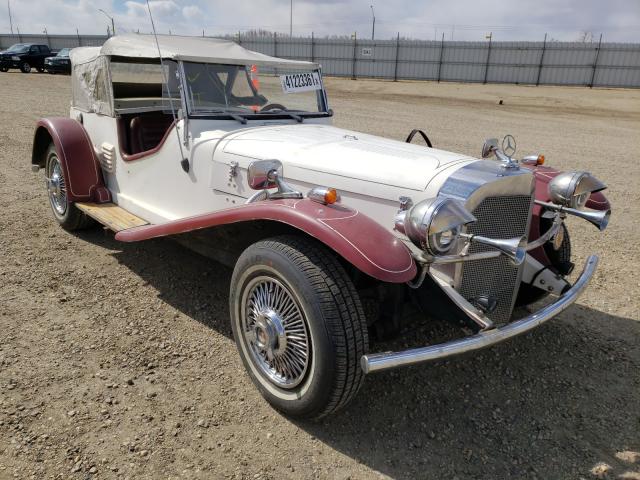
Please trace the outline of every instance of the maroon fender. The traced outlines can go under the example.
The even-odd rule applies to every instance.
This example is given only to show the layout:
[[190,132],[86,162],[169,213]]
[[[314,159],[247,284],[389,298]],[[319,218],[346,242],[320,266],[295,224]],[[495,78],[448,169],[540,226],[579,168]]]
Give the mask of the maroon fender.
[[105,186],[100,166],[96,158],[92,144],[85,129],[78,121],[63,117],[53,117],[51,118],[43,118],[38,121],[34,137],[32,156],[32,164],[44,167],[45,160],[44,155],[51,141],[55,145],[67,184],[67,195],[69,200],[73,202],[91,201],[97,203],[103,203],[111,201],[110,192]]
[[[548,192],[548,183],[556,176],[563,172],[550,167],[540,166],[535,167],[526,167],[531,169],[535,177],[535,198],[540,201],[549,202],[550,198]],[[595,210],[606,210],[610,209],[610,203],[602,192],[596,192],[591,195],[586,204],[586,207]],[[529,236],[530,241],[537,239],[540,235],[540,216],[543,208],[538,205],[534,205]],[[545,265],[548,265],[550,262],[541,246],[531,252],[532,256]]]
[[120,231],[116,235],[117,240],[130,242],[170,235],[232,223],[256,220],[270,220],[285,223],[314,237],[326,245],[363,272],[381,281],[393,283],[400,283],[410,281],[416,276],[417,268],[409,250],[402,241],[369,217],[356,210],[340,204],[326,206],[307,199],[262,201],[220,211],[155,225],[148,225]]

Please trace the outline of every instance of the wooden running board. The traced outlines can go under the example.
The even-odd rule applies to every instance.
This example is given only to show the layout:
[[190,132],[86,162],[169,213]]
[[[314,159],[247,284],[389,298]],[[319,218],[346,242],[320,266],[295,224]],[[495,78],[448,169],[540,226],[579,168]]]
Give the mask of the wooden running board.
[[134,215],[113,203],[105,203],[101,204],[91,203],[75,203],[75,206],[85,213],[111,230],[117,232],[144,225],[148,225],[148,222]]

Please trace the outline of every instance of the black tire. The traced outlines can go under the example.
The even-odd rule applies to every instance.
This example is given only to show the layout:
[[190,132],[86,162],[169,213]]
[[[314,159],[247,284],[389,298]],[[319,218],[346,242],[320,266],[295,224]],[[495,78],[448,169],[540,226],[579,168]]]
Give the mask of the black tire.
[[44,73],[45,71],[45,69],[43,68],[39,68],[41,67],[37,68],[37,71],[40,73]]
[[46,151],[45,171],[49,201],[54,217],[61,227],[68,231],[80,230],[89,228],[97,224],[94,220],[76,207],[73,203],[69,201],[66,192],[67,185],[59,158],[54,144],[52,142]]
[[[563,241],[557,251],[550,242],[544,243],[543,248],[550,261],[550,266],[556,268],[571,260],[571,243],[569,233],[564,223],[562,227],[564,231]],[[526,283],[522,283],[516,299],[516,306],[525,306],[536,302],[546,297],[550,293]],[[541,233],[544,234],[553,225],[548,219],[541,219]]]
[[20,64],[20,69],[22,73],[30,73],[31,69],[31,67],[29,63],[28,62],[24,62]]
[[[364,381],[364,374],[360,366],[360,359],[368,350],[368,335],[365,315],[353,283],[333,253],[314,240],[296,236],[280,236],[255,243],[244,251],[237,262],[232,276],[230,292],[230,309],[233,333],[242,361],[253,382],[264,397],[273,407],[291,417],[317,419],[330,414],[345,406],[356,394]],[[298,310],[283,316],[285,328],[297,323],[286,318],[300,318],[306,327],[307,352],[305,372],[290,378],[300,383],[290,386],[282,386],[283,376],[278,382],[266,374],[267,354],[258,353],[258,340],[261,336],[256,322],[251,323],[252,314],[258,311],[257,302],[251,303],[250,298],[290,298]],[[264,286],[274,296],[250,296]],[[253,332],[253,341],[246,337]],[[300,348],[292,339],[293,348]],[[248,309],[248,305],[254,305],[253,311]],[[285,358],[286,352],[279,358]]]
[[0,67],[0,72],[1,72],[5,73],[8,72],[8,68],[6,67]]

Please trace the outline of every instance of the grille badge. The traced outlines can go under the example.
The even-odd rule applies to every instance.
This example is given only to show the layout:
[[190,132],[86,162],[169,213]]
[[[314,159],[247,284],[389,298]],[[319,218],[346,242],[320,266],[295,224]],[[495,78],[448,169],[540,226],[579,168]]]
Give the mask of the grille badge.
[[488,314],[492,313],[496,309],[498,305],[498,301],[495,297],[487,295],[482,295],[473,299],[472,299],[471,303],[478,308],[484,312],[482,313]]

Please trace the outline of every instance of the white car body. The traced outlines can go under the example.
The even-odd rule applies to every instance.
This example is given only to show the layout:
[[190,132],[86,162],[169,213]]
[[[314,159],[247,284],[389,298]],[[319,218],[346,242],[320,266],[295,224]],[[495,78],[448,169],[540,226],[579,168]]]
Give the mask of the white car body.
[[[313,251],[319,242],[345,265],[355,288],[364,299],[375,285],[386,304],[403,288],[402,299],[416,294],[424,304],[443,303],[478,334],[450,342],[405,351],[367,354],[366,347],[353,359],[365,373],[433,360],[488,346],[536,327],[570,306],[585,288],[597,265],[597,256],[588,258],[583,275],[572,285],[564,278],[571,270],[564,218],[569,214],[583,217],[603,230],[609,218],[609,202],[598,192],[606,187],[585,172],[563,174],[539,166],[539,157],[516,160],[498,148],[495,140],[485,143],[483,157],[498,156],[497,160],[482,159],[334,127],[318,64],[270,57],[243,49],[231,42],[185,37],[126,35],[109,39],[103,46],[71,50],[73,93],[70,119],[41,119],[34,142],[33,168],[46,168],[51,206],[63,228],[84,226],[86,213],[117,232],[116,239],[130,241],[173,235],[184,241],[188,233],[197,234],[201,253],[249,246],[237,262],[231,289],[232,317],[241,315],[244,303],[241,265],[257,240],[284,232],[301,236]],[[272,363],[287,342],[273,306],[245,340],[236,339],[247,368],[269,401],[289,414],[322,416],[338,407],[327,400],[311,413],[287,406],[304,397],[314,376],[307,369],[309,351],[303,352],[305,368],[288,385]],[[511,317],[521,287],[537,298],[550,293],[558,297],[555,302],[515,322]],[[400,313],[385,314],[382,307],[376,319],[367,319],[368,328]],[[266,358],[255,360],[251,353],[258,343]],[[272,72],[259,80],[258,68]],[[214,240],[221,230],[227,240]],[[583,211],[585,204],[600,211]],[[258,230],[243,229],[254,222]]]

